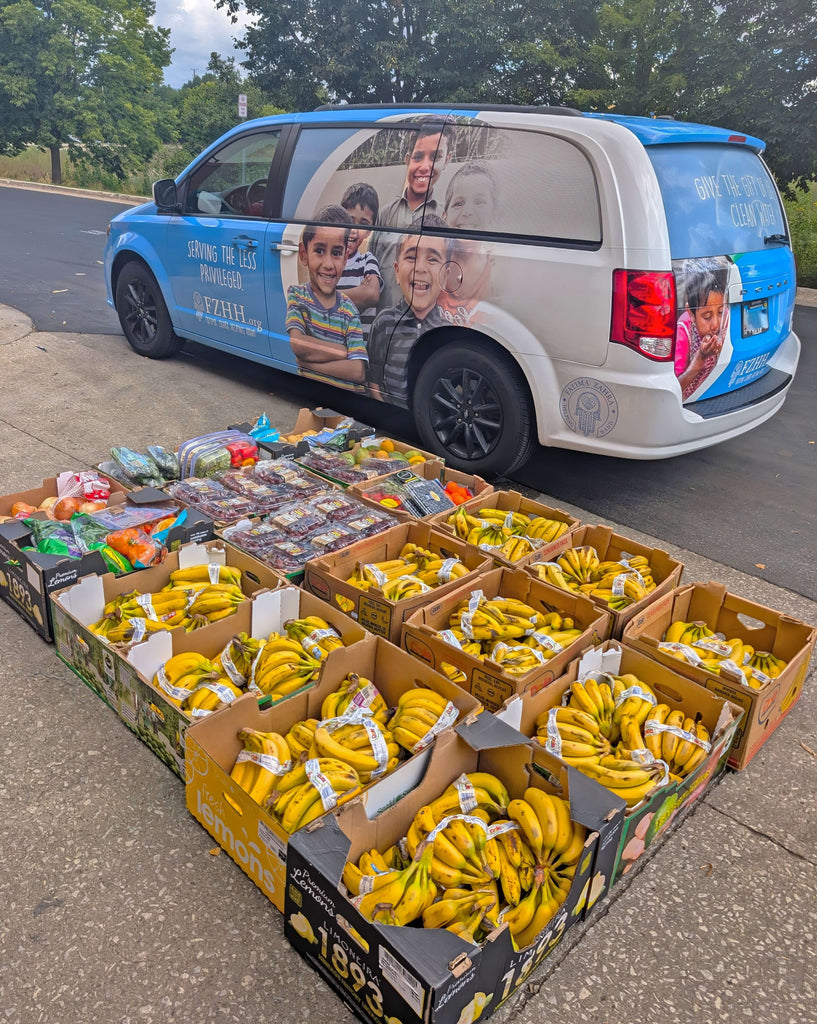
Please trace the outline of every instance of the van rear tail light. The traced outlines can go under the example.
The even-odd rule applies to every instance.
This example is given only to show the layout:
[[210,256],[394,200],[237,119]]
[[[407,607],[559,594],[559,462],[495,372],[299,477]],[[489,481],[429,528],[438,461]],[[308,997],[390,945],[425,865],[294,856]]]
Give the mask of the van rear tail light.
[[613,273],[613,296],[610,341],[628,346],[652,360],[665,361],[673,359],[677,312],[675,279],[672,272],[636,271],[617,269]]

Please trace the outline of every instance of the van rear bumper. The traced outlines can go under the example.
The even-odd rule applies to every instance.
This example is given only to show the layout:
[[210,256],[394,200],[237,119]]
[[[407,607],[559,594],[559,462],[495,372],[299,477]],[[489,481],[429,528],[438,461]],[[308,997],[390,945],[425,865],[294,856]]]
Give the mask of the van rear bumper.
[[[732,393],[682,406],[679,386],[671,365],[651,363],[621,346],[612,346],[608,363],[589,374],[586,366],[557,364],[559,396],[549,424],[553,432],[539,440],[546,445],[640,460],[660,459],[687,453],[726,441],[760,425],[776,413],[783,404],[797,367],[801,348],[798,336],[792,331],[769,362],[769,370],[762,378]],[[576,410],[576,388],[583,389],[590,396],[584,399],[584,417]],[[587,416],[589,408],[595,420]]]

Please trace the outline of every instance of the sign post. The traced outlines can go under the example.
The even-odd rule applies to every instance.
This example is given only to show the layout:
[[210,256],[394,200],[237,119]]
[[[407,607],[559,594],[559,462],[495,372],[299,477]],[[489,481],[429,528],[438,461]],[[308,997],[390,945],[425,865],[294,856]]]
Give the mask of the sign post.
[[239,94],[238,99],[238,114],[239,118],[246,119],[247,115],[247,98],[246,94]]

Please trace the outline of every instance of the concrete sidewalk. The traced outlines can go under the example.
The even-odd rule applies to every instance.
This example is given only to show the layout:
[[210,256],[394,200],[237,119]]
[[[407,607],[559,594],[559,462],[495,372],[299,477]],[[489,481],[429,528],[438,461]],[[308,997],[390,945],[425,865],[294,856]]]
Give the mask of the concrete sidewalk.
[[[183,785],[55,655],[7,605],[0,602],[0,793],[7,818],[0,845],[0,1017],[7,1024],[210,1024],[269,1020],[282,1024],[345,1024],[354,1017],[284,942],[281,916],[185,810]],[[803,698],[744,773],[728,775],[635,874],[620,884],[589,926],[577,927],[494,1018],[498,1023],[695,1024],[704,1021],[804,1024],[817,1023],[817,755],[817,699],[813,663]],[[247,382],[236,372],[225,377],[196,355],[158,363],[135,356],[121,336],[37,334],[25,317],[3,307],[0,311],[0,372],[4,381],[0,417],[0,494],[31,486],[63,469],[93,466],[115,444],[167,443],[266,411],[272,421],[290,425],[299,406],[290,377],[260,370]],[[637,537],[659,544],[687,564],[683,580],[720,580],[731,590],[810,622],[817,622],[817,604],[671,545],[671,538]],[[580,509],[570,509],[586,522],[599,519]]]

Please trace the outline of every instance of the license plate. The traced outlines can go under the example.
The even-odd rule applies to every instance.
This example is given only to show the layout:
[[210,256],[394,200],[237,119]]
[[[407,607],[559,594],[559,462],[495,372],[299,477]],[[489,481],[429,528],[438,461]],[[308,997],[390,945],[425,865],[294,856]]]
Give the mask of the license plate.
[[769,329],[768,308],[768,299],[759,299],[742,303],[742,335],[745,339],[765,332]]

